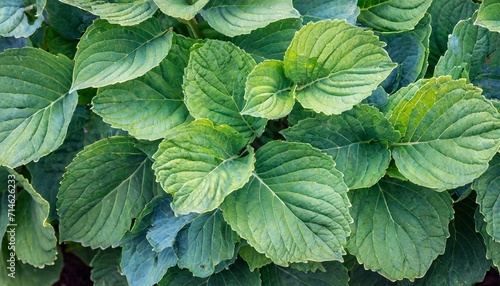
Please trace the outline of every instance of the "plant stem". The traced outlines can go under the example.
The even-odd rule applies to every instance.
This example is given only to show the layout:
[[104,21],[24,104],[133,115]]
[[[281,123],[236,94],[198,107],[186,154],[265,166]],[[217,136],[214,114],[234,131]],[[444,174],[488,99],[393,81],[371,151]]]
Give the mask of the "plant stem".
[[198,26],[198,23],[195,18],[193,18],[188,21],[184,20],[181,20],[181,22],[187,25],[189,29],[189,30],[192,34],[193,37],[197,39],[201,39],[204,38],[204,37],[201,31]]

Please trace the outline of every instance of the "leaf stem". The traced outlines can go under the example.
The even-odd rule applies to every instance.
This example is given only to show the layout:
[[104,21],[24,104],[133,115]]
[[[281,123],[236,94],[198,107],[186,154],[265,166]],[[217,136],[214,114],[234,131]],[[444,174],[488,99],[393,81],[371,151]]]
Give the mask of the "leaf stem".
[[198,23],[195,18],[193,18],[189,20],[178,19],[181,20],[179,21],[187,25],[189,31],[192,37],[193,37],[196,39],[200,39],[204,38],[204,37],[200,29],[199,28]]

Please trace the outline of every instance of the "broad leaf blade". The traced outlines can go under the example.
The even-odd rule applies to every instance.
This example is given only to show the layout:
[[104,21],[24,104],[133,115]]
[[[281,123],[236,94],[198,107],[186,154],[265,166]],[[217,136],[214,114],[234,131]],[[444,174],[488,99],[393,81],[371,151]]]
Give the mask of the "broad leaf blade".
[[352,204],[351,212],[355,223],[351,225],[352,231],[348,245],[349,252],[357,257],[358,262],[364,264],[365,268],[376,271],[391,280],[399,280],[406,278],[411,281],[424,275],[431,265],[432,261],[439,255],[444,253],[446,240],[449,235],[448,224],[453,217],[452,202],[450,195],[445,192],[440,193],[410,183],[388,178],[384,178],[371,188],[355,190],[349,193]]
[[63,142],[73,113],[77,104],[77,92],[68,93],[71,84],[72,62],[65,57],[52,55],[40,49],[28,48],[8,50],[0,54],[0,96],[2,100],[0,104],[0,154],[0,165],[15,167],[37,160],[58,148]]
[[154,175],[151,169],[151,162],[143,152],[135,147],[137,141],[130,137],[113,137],[108,139],[104,139],[85,147],[68,167],[63,179],[58,197],[57,207],[60,220],[60,241],[70,241],[80,242],[85,246],[105,248],[111,246],[117,246],[127,230],[129,229],[131,220],[137,217],[145,205],[152,197],[158,187],[154,180]]
[[478,13],[477,18],[474,24],[482,26],[494,32],[500,32],[500,17],[499,19],[500,11],[500,1],[496,0],[483,0],[479,9]]
[[241,247],[238,254],[243,260],[247,262],[252,272],[256,269],[260,268],[273,262],[272,261],[272,260],[267,257],[263,254],[258,252],[252,247],[248,245]]
[[347,270],[340,262],[327,262],[322,264],[325,265],[325,271],[317,271],[313,273],[307,273],[291,268],[285,268],[274,265],[270,265],[265,267],[260,270],[262,278],[262,285],[265,286],[284,285],[291,286],[347,286],[349,278]]
[[486,257],[491,260],[493,265],[500,268],[500,242],[494,241],[492,237],[487,233],[486,228],[486,223],[484,220],[484,216],[480,212],[477,208],[475,214],[475,219],[476,231],[480,233],[486,246]]
[[25,13],[26,12],[34,8],[33,6],[26,6],[23,0],[4,0],[0,2],[0,37],[14,37],[18,38],[31,36],[41,25],[44,18],[40,15],[37,15],[36,19],[33,23]]
[[248,180],[253,170],[254,158],[253,149],[247,148],[248,155],[243,156],[237,155],[246,145],[245,140],[235,131],[226,125],[220,126],[214,126],[209,120],[198,120],[186,126],[178,127],[168,134],[166,139],[160,144],[159,149],[153,156],[155,161],[153,166],[157,179],[165,191],[173,195],[172,208],[177,215],[193,212],[203,213],[216,209],[222,202],[227,195],[243,186]]
[[370,32],[343,22],[335,21],[323,21],[315,23],[310,23],[301,29],[295,36],[285,55],[284,64],[286,76],[298,85],[296,92],[296,97],[303,107],[327,114],[337,114],[350,109],[372,93],[376,88],[390,73],[395,66],[391,61],[386,51],[382,48],[384,44]]
[[249,182],[242,188],[228,196],[221,206],[225,219],[237,233],[259,252],[263,253],[277,264],[286,265],[291,262],[342,260],[343,245],[349,232],[348,225],[351,219],[348,213],[349,202],[346,195],[347,188],[343,182],[341,173],[335,170],[333,159],[307,144],[273,141],[260,148],[256,154],[256,168]]
[[104,250],[100,250],[91,261],[90,266],[92,267],[91,272],[91,279],[94,283],[95,286],[128,286],[127,280],[125,276],[121,275],[120,270],[121,248],[109,248]]
[[173,32],[164,32],[156,19],[150,19],[136,26],[126,27],[111,24],[104,20],[96,20],[93,25],[88,28],[78,45],[78,50],[75,56],[75,65],[73,75],[72,91],[91,87],[99,87],[127,81],[141,76],[159,64],[166,56],[171,46]]
[[292,6],[291,0],[276,0],[270,2],[266,0],[216,0],[210,2],[201,12],[201,14],[215,30],[223,34],[231,37],[243,34],[247,34],[256,29],[264,27],[273,22],[287,18],[298,18],[299,14]]
[[462,80],[452,80],[449,76],[420,81],[400,90],[389,99],[386,116],[396,129],[402,133],[401,143],[392,144],[393,157],[400,172],[412,182],[426,187],[440,189],[455,188],[469,183],[480,175],[487,169],[488,163],[497,151],[500,145],[500,118],[495,108],[480,94],[481,90]]
[[356,19],[360,12],[360,10],[357,5],[357,0],[315,0],[311,1],[305,0],[293,0],[293,4],[295,8],[299,11],[302,17],[315,21],[318,20],[336,19],[341,20],[345,20],[349,23],[354,24],[356,23]]
[[240,114],[245,104],[244,98],[246,78],[255,65],[255,61],[246,53],[231,43],[212,40],[208,40],[203,46],[191,52],[184,78],[183,89],[185,96],[185,102],[191,115],[197,119],[206,118],[218,125],[226,124],[232,127],[250,141],[261,134],[268,120]]
[[154,0],[155,2],[163,13],[170,16],[183,19],[185,20],[189,20],[193,18],[210,0],[185,1],[187,0]]

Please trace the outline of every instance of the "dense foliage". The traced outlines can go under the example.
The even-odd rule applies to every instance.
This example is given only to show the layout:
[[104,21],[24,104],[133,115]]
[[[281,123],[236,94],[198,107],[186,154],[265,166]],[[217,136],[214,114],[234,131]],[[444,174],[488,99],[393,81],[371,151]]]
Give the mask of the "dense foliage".
[[[62,268],[61,245],[91,266],[94,285],[342,285],[469,285],[482,280],[487,270],[500,264],[500,0],[486,0],[479,4],[468,0],[117,0],[1,0],[0,9],[0,231],[3,237],[0,263],[1,285],[50,285],[58,280]],[[15,263],[8,260],[15,254]]]

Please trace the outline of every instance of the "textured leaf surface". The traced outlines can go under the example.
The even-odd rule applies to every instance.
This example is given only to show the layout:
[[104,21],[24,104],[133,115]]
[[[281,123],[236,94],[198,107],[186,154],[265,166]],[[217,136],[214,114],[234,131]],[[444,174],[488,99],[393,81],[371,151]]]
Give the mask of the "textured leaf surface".
[[0,147],[0,165],[15,167],[34,161],[58,148],[63,142],[74,110],[77,103],[77,93],[68,93],[71,83],[71,71],[73,67],[71,61],[63,56],[55,56],[39,49],[29,48],[7,50],[0,54],[0,96]]
[[111,24],[104,20],[96,20],[93,25],[88,28],[78,45],[78,50],[75,56],[75,65],[73,75],[72,91],[91,87],[99,87],[127,81],[141,76],[159,64],[166,56],[171,46],[172,38],[172,31],[165,33],[156,19],[150,19],[136,26],[126,27]]
[[33,9],[33,6],[26,7],[26,6],[23,0],[4,0],[0,2],[0,37],[11,37],[13,36],[17,38],[24,37],[28,37],[32,35],[41,25],[43,20],[43,16],[39,15],[37,16],[35,21],[33,22],[29,19],[27,14],[25,12]]
[[249,245],[247,245],[242,247],[239,251],[239,255],[243,260],[247,262],[252,272],[256,269],[260,268],[273,262],[272,261],[272,260],[267,257],[263,254],[258,252],[252,247]]
[[325,265],[325,272],[319,270],[313,273],[305,273],[296,269],[279,267],[273,264],[265,267],[260,270],[262,278],[262,286],[269,286],[279,285],[296,286],[347,286],[349,278],[346,268],[339,262],[328,262],[322,264]]
[[411,281],[424,275],[431,265],[432,261],[445,250],[446,239],[449,235],[448,224],[453,217],[452,202],[450,195],[445,192],[440,193],[410,183],[388,178],[384,178],[371,188],[355,190],[349,193],[353,207],[350,210],[355,222],[351,225],[352,231],[348,245],[349,252],[357,257],[358,262],[364,264],[365,268],[376,271],[391,280],[399,280],[406,278]]
[[431,4],[432,0],[391,0],[384,3],[370,7],[366,9],[362,9],[358,17],[358,21],[363,23],[379,31],[385,32],[410,30],[414,28],[417,24],[424,16],[428,8]]
[[273,22],[287,18],[299,18],[299,12],[293,8],[291,0],[277,0],[273,1],[261,0],[216,0],[210,2],[201,12],[201,14],[215,30],[223,34],[231,37],[243,34],[247,34],[256,29],[264,27]]
[[486,224],[484,220],[484,216],[479,212],[479,209],[477,209],[475,215],[475,219],[476,229],[481,235],[486,246],[486,258],[491,259],[493,266],[500,267],[500,242],[495,242],[491,236],[487,233],[486,228]]
[[212,212],[203,214],[196,218],[191,224],[187,232],[187,240],[180,242],[186,244],[186,249],[180,247],[178,252],[179,258],[179,267],[188,269],[192,272],[194,276],[201,277],[208,277],[214,273],[216,265],[223,261],[233,257],[235,243],[238,237],[224,220],[220,209]]
[[232,127],[246,138],[251,139],[263,132],[267,120],[239,114],[245,105],[244,96],[246,79],[255,65],[255,61],[246,53],[230,43],[212,40],[208,40],[203,46],[191,52],[189,61],[185,72],[183,88],[185,95],[185,102],[191,115],[196,119],[205,118],[209,119],[218,125],[226,124]]
[[311,20],[325,20],[329,19],[334,20],[334,19],[343,20],[345,19],[348,23],[354,24],[356,23],[356,19],[360,12],[360,10],[357,5],[357,1],[353,0],[315,0],[311,1],[305,0],[293,0],[293,4],[295,8],[299,11],[302,16],[307,18],[311,18]]
[[177,215],[193,212],[201,213],[213,210],[219,206],[227,195],[243,186],[248,180],[253,170],[254,158],[253,149],[247,148],[248,155],[241,156],[237,154],[245,147],[246,143],[242,136],[226,125],[217,127],[207,120],[200,120],[173,130],[160,145],[158,150],[153,157],[155,161],[153,165],[157,179],[165,191],[173,195],[172,208]]
[[500,155],[498,152],[489,163],[489,167],[486,172],[473,183],[473,187],[477,194],[477,199],[476,199],[480,206],[480,212],[484,215],[486,224],[486,231],[496,242],[500,242]]
[[324,21],[315,23],[310,23],[300,30],[295,36],[285,55],[284,64],[286,76],[298,85],[296,92],[296,97],[303,107],[327,114],[340,114],[370,95],[376,88],[390,73],[395,66],[391,61],[386,51],[382,48],[384,44],[370,31],[366,31],[362,29],[343,22],[335,21]]
[[500,1],[496,0],[483,0],[479,9],[477,17],[475,24],[485,27],[491,31],[500,32]]
[[287,140],[292,141],[308,143],[334,158],[337,169],[344,174],[344,180],[350,189],[363,188],[372,186],[384,175],[391,158],[390,152],[386,143],[380,141],[387,141],[398,142],[399,134],[377,109],[364,105],[360,105],[339,115],[321,116],[302,120],[296,125],[281,132]]
[[453,80],[448,76],[419,81],[400,90],[389,99],[386,116],[393,125],[402,135],[401,143],[393,144],[392,150],[394,159],[399,170],[404,176],[414,183],[431,188],[442,189],[458,187],[469,183],[480,175],[487,169],[488,163],[498,150],[500,143],[500,119],[494,107],[480,94],[481,90],[467,83],[463,80]]
[[60,220],[60,241],[70,241],[80,242],[85,246],[105,248],[111,246],[117,246],[127,230],[129,229],[131,220],[137,217],[145,205],[152,197],[158,187],[154,181],[154,175],[151,169],[151,162],[145,154],[134,146],[138,141],[130,137],[113,137],[108,139],[104,139],[85,147],[68,167],[63,179],[58,197],[57,207]]
[[237,233],[259,252],[263,253],[277,264],[286,265],[291,262],[342,260],[343,245],[349,232],[349,223],[351,219],[348,212],[349,202],[346,195],[347,188],[342,179],[342,174],[334,169],[335,164],[331,158],[306,144],[274,141],[263,146],[257,151],[255,171],[249,181],[244,187],[229,195],[221,206],[225,219]]
[[183,124],[192,119],[183,101],[182,86],[183,73],[188,61],[190,47],[195,41],[177,35],[173,39],[173,44],[166,58],[156,67],[139,78],[99,89],[97,96],[93,100],[93,111],[103,117],[104,121],[116,128],[122,128],[138,139],[156,140],[164,137],[170,129]]
[[241,113],[243,114],[270,119],[276,119],[284,117],[290,113],[295,102],[294,89],[290,80],[285,76],[283,62],[274,60],[263,62],[256,66],[249,75],[247,79],[245,91],[245,97],[246,103]]
[[120,257],[122,252],[121,248],[109,248],[104,250],[100,250],[95,256],[89,265],[92,267],[91,272],[91,279],[94,283],[95,286],[128,286],[128,284],[125,276],[121,275],[120,270]]
[[185,1],[187,0],[154,0],[155,2],[163,13],[170,16],[187,20],[189,20],[195,16],[210,0]]

